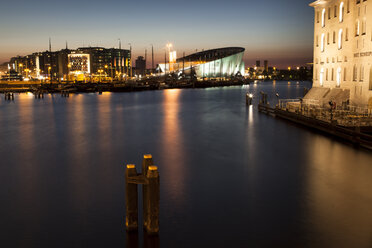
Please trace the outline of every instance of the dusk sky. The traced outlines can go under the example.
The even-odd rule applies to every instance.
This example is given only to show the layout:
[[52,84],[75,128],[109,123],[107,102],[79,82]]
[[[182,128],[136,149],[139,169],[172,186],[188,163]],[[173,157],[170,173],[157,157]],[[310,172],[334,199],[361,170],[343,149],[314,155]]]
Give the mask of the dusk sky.
[[245,57],[246,66],[253,65],[256,59],[268,59],[271,66],[283,67],[301,65],[312,61],[313,27],[313,9],[307,5],[313,1],[305,0],[262,0],[258,1],[246,0],[224,0],[204,1],[190,0],[184,1],[156,0],[139,0],[135,1],[115,0],[100,1],[96,0],[67,0],[61,1],[39,0],[2,1],[0,12],[0,63],[6,62],[12,57],[18,55],[25,55],[34,52],[47,50],[49,36],[52,40],[52,50],[64,49],[66,40],[70,49],[86,46],[118,47],[118,39],[121,39],[123,48],[129,48],[128,42],[132,44],[134,57],[142,55],[147,47],[149,54],[153,43],[157,62],[163,60],[166,42],[173,43],[179,57],[185,52],[189,54],[196,51],[229,46],[240,46],[246,48]]

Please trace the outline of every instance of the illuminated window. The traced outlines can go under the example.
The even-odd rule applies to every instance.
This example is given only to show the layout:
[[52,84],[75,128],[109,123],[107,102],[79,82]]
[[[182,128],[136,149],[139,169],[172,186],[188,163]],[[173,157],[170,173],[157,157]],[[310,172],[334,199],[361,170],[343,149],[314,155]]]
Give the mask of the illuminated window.
[[323,33],[321,37],[321,52],[324,52],[325,44],[325,34]]
[[360,23],[358,19],[355,24],[355,36],[359,36],[360,32]]
[[324,8],[322,11],[322,27],[325,27],[325,14],[326,10]]
[[320,84],[320,86],[323,86],[324,82],[324,68],[321,68],[319,80]]
[[344,10],[344,2],[341,2],[340,7],[339,21],[342,22],[343,22]]
[[339,30],[338,45],[338,49],[342,49],[342,42],[343,30],[341,29]]
[[336,83],[337,87],[340,87],[341,81],[341,70],[342,70],[340,66],[337,70],[337,74]]

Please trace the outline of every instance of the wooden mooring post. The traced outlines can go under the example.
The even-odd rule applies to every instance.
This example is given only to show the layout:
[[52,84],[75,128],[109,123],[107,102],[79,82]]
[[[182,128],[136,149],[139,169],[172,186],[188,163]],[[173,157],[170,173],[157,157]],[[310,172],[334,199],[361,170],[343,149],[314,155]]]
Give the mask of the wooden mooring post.
[[252,106],[253,94],[247,93],[246,93],[246,105],[250,106],[251,104]]
[[37,91],[33,94],[35,95],[35,99],[39,99],[44,98],[44,92],[40,91]]
[[62,90],[61,93],[61,97],[69,97],[69,91],[67,90]]
[[126,170],[125,176],[126,182],[126,227],[128,231],[134,231],[138,229],[138,192],[137,185],[129,182],[131,177],[136,177],[137,175],[137,171],[135,165],[127,165]]
[[9,100],[10,101],[15,99],[14,94],[13,92],[5,92],[4,96],[5,94],[5,100]]
[[126,183],[126,227],[127,231],[138,231],[138,190],[137,185],[142,184],[143,186],[143,226],[148,235],[156,235],[159,231],[159,210],[160,188],[158,167],[153,164],[152,155],[144,155],[142,166],[142,174],[137,173],[135,165],[127,165],[125,175]]

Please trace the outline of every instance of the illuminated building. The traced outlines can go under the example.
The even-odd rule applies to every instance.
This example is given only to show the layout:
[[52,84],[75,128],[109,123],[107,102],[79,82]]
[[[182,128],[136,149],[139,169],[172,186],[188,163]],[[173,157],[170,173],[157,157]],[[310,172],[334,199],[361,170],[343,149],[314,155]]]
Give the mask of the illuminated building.
[[229,77],[233,76],[240,75],[244,76],[245,72],[245,65],[243,59],[245,49],[238,47],[228,47],[226,48],[222,48],[204,51],[192,54],[175,60],[176,55],[174,52],[170,57],[170,59],[169,63],[159,64],[159,67],[162,72],[177,72],[181,73],[183,71],[186,73],[192,71],[194,71],[197,78],[206,78]]
[[89,74],[90,72],[90,55],[88,54],[76,53],[72,53],[68,55],[68,63],[69,73],[76,74]]
[[100,47],[84,47],[76,49],[77,52],[90,55],[90,73],[97,74],[99,70],[104,70],[105,74],[110,75],[108,76],[114,77],[117,75],[128,75],[129,73],[131,61],[131,55],[129,50],[112,48],[108,49]]
[[35,53],[25,56],[12,57],[9,63],[19,73],[25,76],[25,70],[31,72],[27,75],[32,78],[38,78],[40,79],[49,77],[60,80],[67,78],[68,74],[97,74],[103,71],[105,75],[113,77],[125,77],[130,69],[131,57],[129,50],[119,49],[112,48],[108,49],[100,47],[83,47],[75,50],[71,50],[66,48],[59,51],[48,51]]
[[[372,1],[362,0],[318,0],[309,5],[315,8],[314,39],[314,65],[313,82],[312,97],[318,100],[323,100],[323,104],[329,100],[333,100],[341,102],[348,102],[353,105],[372,108]],[[331,98],[326,96],[334,96]]]

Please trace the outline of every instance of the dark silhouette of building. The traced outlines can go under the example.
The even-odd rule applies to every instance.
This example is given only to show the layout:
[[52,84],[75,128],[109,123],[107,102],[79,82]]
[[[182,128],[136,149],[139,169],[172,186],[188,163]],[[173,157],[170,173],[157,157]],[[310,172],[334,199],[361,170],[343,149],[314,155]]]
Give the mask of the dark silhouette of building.
[[137,75],[141,75],[141,76],[145,75],[146,67],[146,61],[143,56],[140,56],[136,59],[135,64],[135,68],[136,68],[135,70]]
[[264,60],[264,72],[267,73],[268,73],[269,69],[268,71],[268,60]]

